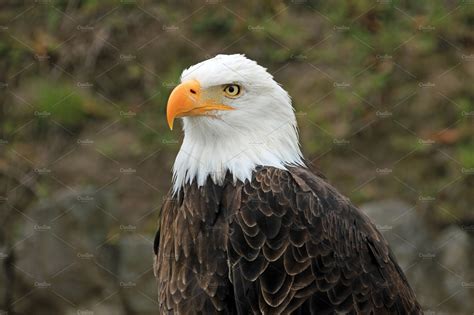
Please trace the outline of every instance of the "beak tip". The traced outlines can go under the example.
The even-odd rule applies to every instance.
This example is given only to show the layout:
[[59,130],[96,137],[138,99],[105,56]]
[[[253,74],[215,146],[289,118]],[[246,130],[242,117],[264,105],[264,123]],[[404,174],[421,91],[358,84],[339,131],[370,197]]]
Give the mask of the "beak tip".
[[170,110],[170,106],[168,103],[167,108],[167,113],[166,118],[168,125],[171,131],[172,130],[173,130],[174,121],[175,117],[174,116],[170,111],[169,108]]

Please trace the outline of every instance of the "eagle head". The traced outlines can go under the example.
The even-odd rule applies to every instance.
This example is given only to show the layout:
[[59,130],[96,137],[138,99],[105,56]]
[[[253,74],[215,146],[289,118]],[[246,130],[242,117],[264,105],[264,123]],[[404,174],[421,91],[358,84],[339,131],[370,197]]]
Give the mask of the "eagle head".
[[195,181],[202,186],[209,176],[216,183],[221,184],[227,172],[232,173],[234,180],[249,180],[253,171],[258,165],[283,168],[287,165],[299,165],[303,164],[299,147],[295,114],[288,93],[274,80],[272,75],[262,66],[240,54],[220,55],[192,66],[182,72],[180,84],[171,92],[167,106],[167,121],[172,130],[176,118],[182,118],[185,137],[174,166],[174,190],[178,191],[183,184]]

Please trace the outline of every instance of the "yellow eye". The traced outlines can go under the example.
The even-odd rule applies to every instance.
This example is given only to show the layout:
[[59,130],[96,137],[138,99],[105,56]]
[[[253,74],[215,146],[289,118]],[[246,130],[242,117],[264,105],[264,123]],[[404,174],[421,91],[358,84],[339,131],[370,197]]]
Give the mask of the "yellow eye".
[[241,88],[239,85],[235,84],[229,84],[224,87],[224,92],[226,97],[233,98],[235,98],[239,96],[241,92]]

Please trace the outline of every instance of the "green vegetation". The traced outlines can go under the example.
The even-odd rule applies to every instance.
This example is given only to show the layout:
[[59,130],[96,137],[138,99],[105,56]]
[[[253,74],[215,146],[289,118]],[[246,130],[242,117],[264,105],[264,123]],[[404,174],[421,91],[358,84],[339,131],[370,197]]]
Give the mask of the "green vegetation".
[[125,204],[136,203],[144,207],[160,201],[170,184],[170,170],[181,136],[178,128],[172,132],[168,130],[164,115],[166,100],[182,69],[218,53],[244,53],[268,68],[292,96],[300,125],[302,146],[307,157],[315,163],[337,187],[359,204],[373,199],[398,198],[417,205],[417,209],[439,224],[453,223],[439,209],[437,203],[419,202],[419,195],[428,193],[440,198],[461,221],[470,222],[474,217],[468,206],[474,201],[472,193],[474,160],[473,126],[474,94],[472,87],[474,72],[474,5],[470,2],[349,1],[337,4],[315,1],[254,2],[241,5],[218,1],[165,4],[133,1],[84,1],[74,4],[64,1],[38,1],[30,10],[28,4],[7,7],[0,12],[2,38],[0,44],[1,107],[0,130],[2,164],[25,172],[40,165],[49,165],[64,185],[46,176],[40,177],[37,188],[40,196],[86,183],[99,187],[118,174],[117,169],[131,164],[147,183],[142,182],[144,194],[126,194],[132,183],[107,186],[122,197]]

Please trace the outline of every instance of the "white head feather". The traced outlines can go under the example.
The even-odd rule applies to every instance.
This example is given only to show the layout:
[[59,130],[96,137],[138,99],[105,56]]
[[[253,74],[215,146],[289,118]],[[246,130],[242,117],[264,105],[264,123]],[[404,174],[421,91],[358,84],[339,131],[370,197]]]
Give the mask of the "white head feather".
[[243,90],[239,98],[226,98],[223,102],[236,110],[216,112],[216,117],[203,116],[183,117],[184,139],[173,168],[173,190],[175,194],[184,184],[196,181],[201,187],[210,175],[215,184],[222,184],[227,170],[233,175],[233,179],[243,181],[250,180],[254,169],[258,166],[271,166],[282,169],[289,165],[304,165],[299,146],[296,119],[289,95],[273,78],[265,69],[243,55],[218,55],[184,70],[181,76],[181,82],[196,80],[200,83],[202,89],[233,83],[239,84]]

